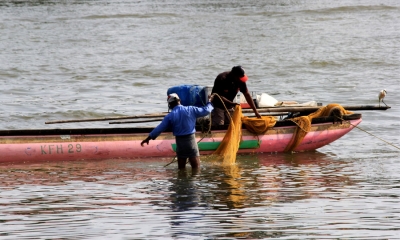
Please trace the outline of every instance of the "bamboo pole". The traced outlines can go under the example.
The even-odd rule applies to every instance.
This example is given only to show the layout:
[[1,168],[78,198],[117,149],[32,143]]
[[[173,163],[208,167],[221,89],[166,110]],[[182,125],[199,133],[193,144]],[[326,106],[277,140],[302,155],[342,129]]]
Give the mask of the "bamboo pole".
[[[149,122],[162,121],[163,119],[164,118],[160,118],[158,119],[141,120],[137,121],[113,121],[108,123],[111,124],[124,124],[141,123],[145,123]],[[281,116],[286,115],[289,113],[287,112],[284,112],[280,113],[275,113],[259,114],[262,116]]]
[[159,119],[150,119],[146,120],[132,121],[114,121],[108,123],[110,124],[120,124],[135,123],[145,123],[149,122],[162,121],[162,118],[157,118]]
[[[155,114],[137,115],[131,116],[109,117],[102,118],[82,119],[61,120],[51,121],[45,122],[45,124],[68,123],[80,122],[103,121],[121,120],[128,119],[149,118],[164,117],[169,113],[153,113]],[[294,112],[313,112],[324,106],[306,107],[299,107],[293,106],[291,107],[274,107],[260,108],[256,110],[260,113],[273,113]],[[386,110],[392,108],[388,106],[364,105],[351,105],[347,106],[342,104],[343,109],[354,111],[359,110]],[[242,109],[242,113],[251,113],[254,111],[251,109]]]
[[130,116],[110,117],[101,118],[81,119],[62,120],[58,120],[45,122],[45,124],[67,123],[80,122],[102,121],[120,120],[127,119],[149,118],[162,117],[166,116],[169,113],[153,113],[155,114],[136,115]]
[[[260,113],[273,112],[313,112],[324,106],[306,107],[299,107],[293,106],[291,107],[275,107],[259,108],[256,110]],[[392,108],[388,106],[365,105],[351,105],[345,106],[347,105],[341,105],[344,109],[353,111],[358,110],[386,110]],[[243,109],[242,112],[245,113],[250,113],[254,111],[251,109]]]

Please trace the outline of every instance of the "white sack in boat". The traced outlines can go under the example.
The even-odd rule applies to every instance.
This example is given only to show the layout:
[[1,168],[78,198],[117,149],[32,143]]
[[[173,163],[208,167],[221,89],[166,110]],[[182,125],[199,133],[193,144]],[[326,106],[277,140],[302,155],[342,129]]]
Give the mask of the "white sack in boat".
[[275,106],[276,103],[278,103],[278,100],[271,96],[266,93],[261,93],[261,95],[257,95],[257,99],[258,107],[271,107]]
[[[262,94],[257,94],[256,97],[257,104],[259,108],[267,107],[290,106],[309,107],[317,106],[318,105],[316,101],[310,101],[303,103],[299,103],[295,101],[279,101],[273,97],[266,93],[260,93]],[[247,102],[243,94],[240,94],[240,97],[238,103],[247,103]]]

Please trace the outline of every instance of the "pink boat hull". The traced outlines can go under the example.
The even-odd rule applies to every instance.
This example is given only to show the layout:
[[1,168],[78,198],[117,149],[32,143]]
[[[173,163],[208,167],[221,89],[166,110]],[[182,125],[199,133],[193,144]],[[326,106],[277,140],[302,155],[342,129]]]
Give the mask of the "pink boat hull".
[[[0,162],[8,162],[39,161],[98,159],[158,157],[172,157],[176,155],[173,147],[175,140],[171,133],[163,133],[155,140],[150,141],[150,145],[140,146],[141,141],[147,137],[147,133],[136,133],[134,134],[118,134],[68,135],[61,135],[13,136],[0,136]],[[255,135],[244,129],[242,133],[242,142],[253,142],[257,141],[257,146],[247,147],[239,149],[238,153],[260,153],[283,152],[293,135],[295,126],[272,128],[262,135]],[[313,124],[311,130],[305,137],[295,151],[306,151],[318,149],[338,139],[346,134],[350,131],[362,121],[361,119],[346,121],[342,123],[329,123]],[[214,132],[200,141],[204,145],[209,145],[209,143],[217,143],[221,141],[226,131],[212,131]],[[200,149],[202,155],[211,154],[213,150],[204,150]],[[196,136],[198,141],[203,137],[203,133],[197,133]]]

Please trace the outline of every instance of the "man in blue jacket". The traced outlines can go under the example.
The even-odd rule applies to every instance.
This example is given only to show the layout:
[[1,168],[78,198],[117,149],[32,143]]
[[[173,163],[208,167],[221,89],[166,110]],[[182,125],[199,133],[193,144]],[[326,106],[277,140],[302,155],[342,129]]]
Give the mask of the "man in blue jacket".
[[213,109],[211,102],[213,99],[213,95],[210,96],[208,103],[204,107],[186,106],[181,105],[179,96],[175,92],[169,95],[167,100],[169,108],[173,110],[167,115],[166,115],[162,121],[149,135],[146,139],[141,142],[141,146],[143,147],[145,143],[149,144],[150,139],[154,140],[164,131],[171,128],[174,136],[175,136],[177,148],[176,149],[178,164],[178,169],[185,169],[188,157],[191,167],[194,169],[199,168],[200,164],[200,156],[197,143],[195,137],[195,129],[196,119],[210,114]]

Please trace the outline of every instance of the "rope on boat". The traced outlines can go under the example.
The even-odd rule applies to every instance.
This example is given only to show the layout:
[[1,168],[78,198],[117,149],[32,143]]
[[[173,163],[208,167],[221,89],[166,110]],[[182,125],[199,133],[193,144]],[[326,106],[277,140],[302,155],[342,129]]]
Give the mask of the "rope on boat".
[[[375,135],[365,130],[360,127],[353,124],[349,121],[344,119],[336,114],[333,116],[345,122],[347,122],[354,127],[376,138],[395,148],[400,150],[400,147],[397,146]],[[197,143],[201,142],[208,134],[211,130],[212,121],[211,117],[211,113],[210,115],[210,118],[209,129]],[[225,108],[225,109],[231,119],[231,116],[229,112],[221,98],[218,94],[214,94],[216,95],[220,98]],[[165,167],[169,166],[171,164],[177,160],[177,156],[175,156],[171,162],[164,166]],[[295,121],[293,121],[297,126],[303,130],[303,131],[308,132],[300,127]]]
[[173,163],[177,160],[177,156],[175,156],[172,161],[164,166],[165,167],[166,167]]
[[388,144],[389,145],[390,145],[400,150],[400,148],[397,146],[377,136],[357,126],[353,124],[349,121],[345,120],[342,118],[338,116],[335,117],[337,117],[343,121],[347,122],[354,127],[357,128],[362,131],[365,132],[370,135]]

